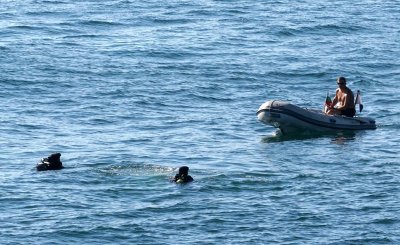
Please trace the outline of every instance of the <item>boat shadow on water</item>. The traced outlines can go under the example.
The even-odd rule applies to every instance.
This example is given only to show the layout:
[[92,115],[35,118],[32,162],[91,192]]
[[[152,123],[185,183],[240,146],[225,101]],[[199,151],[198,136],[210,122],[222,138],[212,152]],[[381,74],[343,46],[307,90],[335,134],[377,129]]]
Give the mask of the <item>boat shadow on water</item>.
[[261,142],[266,143],[274,143],[288,141],[298,141],[314,139],[323,138],[331,138],[331,143],[336,144],[343,144],[347,142],[351,142],[355,140],[358,133],[362,132],[350,131],[327,132],[303,132],[287,134],[282,134],[279,128],[273,135],[269,135],[262,137]]

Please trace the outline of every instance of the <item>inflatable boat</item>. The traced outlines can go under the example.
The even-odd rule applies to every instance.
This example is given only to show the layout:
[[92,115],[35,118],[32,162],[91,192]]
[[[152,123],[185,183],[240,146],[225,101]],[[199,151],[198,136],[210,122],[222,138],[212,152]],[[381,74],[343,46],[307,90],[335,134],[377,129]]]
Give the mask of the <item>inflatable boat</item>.
[[367,117],[349,117],[338,115],[327,115],[321,110],[302,108],[285,101],[275,100],[270,100],[261,105],[257,112],[258,120],[267,125],[270,125],[280,129],[283,134],[306,131],[317,132],[348,131],[346,130],[359,130],[376,129],[375,119]]

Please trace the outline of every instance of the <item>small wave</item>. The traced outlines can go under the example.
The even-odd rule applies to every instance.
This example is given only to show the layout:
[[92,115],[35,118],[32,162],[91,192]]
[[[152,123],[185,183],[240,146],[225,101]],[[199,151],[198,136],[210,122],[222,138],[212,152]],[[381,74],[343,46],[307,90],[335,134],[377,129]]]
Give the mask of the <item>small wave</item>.
[[30,11],[26,12],[26,15],[42,17],[45,16],[62,16],[66,14],[67,13],[55,11],[49,11],[43,10],[45,11]]
[[379,218],[372,221],[372,222],[376,224],[391,225],[399,223],[399,219],[391,218]]
[[280,28],[276,32],[278,36],[288,37],[289,36],[297,36],[321,34],[326,35],[332,36],[333,35],[337,35],[337,33],[353,33],[357,31],[360,31],[366,29],[361,26],[353,25],[345,25],[327,24],[321,25],[317,24],[319,25],[309,26],[301,26],[296,28],[292,27],[277,27]]
[[43,30],[44,28],[45,27],[41,27],[29,25],[13,25],[15,26],[10,26],[6,29],[15,30],[21,30],[25,31],[36,30]]
[[166,25],[171,24],[185,24],[193,22],[193,20],[187,19],[178,18],[172,19],[166,19],[156,18],[151,20],[151,22],[155,24],[162,24]]
[[89,26],[93,27],[94,26],[110,27],[111,26],[119,26],[123,25],[122,23],[109,21],[103,20],[84,20],[86,21],[82,21],[78,22],[78,25]]
[[321,178],[317,175],[319,174],[307,173],[300,173],[298,174],[292,178],[296,180],[311,179],[317,179]]
[[337,243],[333,243],[338,245],[341,244],[396,244],[395,240],[389,239],[391,238],[386,237],[378,238],[380,237],[375,238],[367,237],[371,234],[362,234],[364,235],[360,235],[360,237],[353,238],[341,240],[341,241]]
[[272,135],[264,136],[261,140],[261,142],[266,143],[274,143],[288,141],[300,141],[321,138],[331,138],[331,142],[334,143],[343,143],[348,141],[352,141],[355,139],[356,133],[351,131],[347,132],[311,132],[307,131],[299,133],[291,134],[282,134],[278,128]]
[[31,83],[33,83],[33,82],[28,80],[22,79],[1,79],[0,77],[0,81],[2,85],[10,85],[16,87],[18,87],[22,85],[27,85]]
[[106,174],[113,175],[126,175],[143,176],[164,175],[168,174],[171,175],[175,169],[175,168],[149,164],[133,163],[127,163],[129,164],[124,164],[112,165],[104,168],[100,170],[102,172]]
[[35,0],[34,3],[39,4],[43,3],[44,4],[54,4],[52,5],[63,4],[70,3],[69,1],[53,0]]
[[198,17],[205,16],[213,16],[215,13],[215,11],[210,9],[194,9],[196,10],[192,10],[188,11],[188,14],[191,15]]
[[[102,38],[106,37],[106,36],[98,34],[78,34],[74,35],[67,35],[62,38],[66,39],[70,39],[81,38],[91,39],[98,38]],[[77,45],[82,45],[78,43],[79,44],[74,44]]]

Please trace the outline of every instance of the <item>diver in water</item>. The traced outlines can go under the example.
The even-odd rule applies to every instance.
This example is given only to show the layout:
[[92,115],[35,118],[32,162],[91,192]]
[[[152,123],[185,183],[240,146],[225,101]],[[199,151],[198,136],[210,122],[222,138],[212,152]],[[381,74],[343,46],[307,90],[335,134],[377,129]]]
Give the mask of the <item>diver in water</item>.
[[188,176],[189,168],[190,167],[184,166],[183,166],[179,168],[179,173],[175,175],[175,176],[172,181],[174,181],[176,183],[188,183],[193,181],[193,179],[189,174]]
[[60,161],[61,153],[54,153],[52,154],[46,158],[42,158],[40,162],[38,163],[36,167],[37,171],[55,170],[59,170],[63,168],[62,162]]

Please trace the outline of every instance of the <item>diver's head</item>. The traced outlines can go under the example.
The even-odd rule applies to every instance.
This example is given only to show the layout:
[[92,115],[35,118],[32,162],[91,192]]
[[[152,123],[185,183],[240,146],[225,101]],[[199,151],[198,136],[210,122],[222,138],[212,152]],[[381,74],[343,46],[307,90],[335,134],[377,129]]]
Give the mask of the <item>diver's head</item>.
[[179,175],[182,175],[187,176],[188,175],[189,167],[185,166],[183,166],[179,168]]

